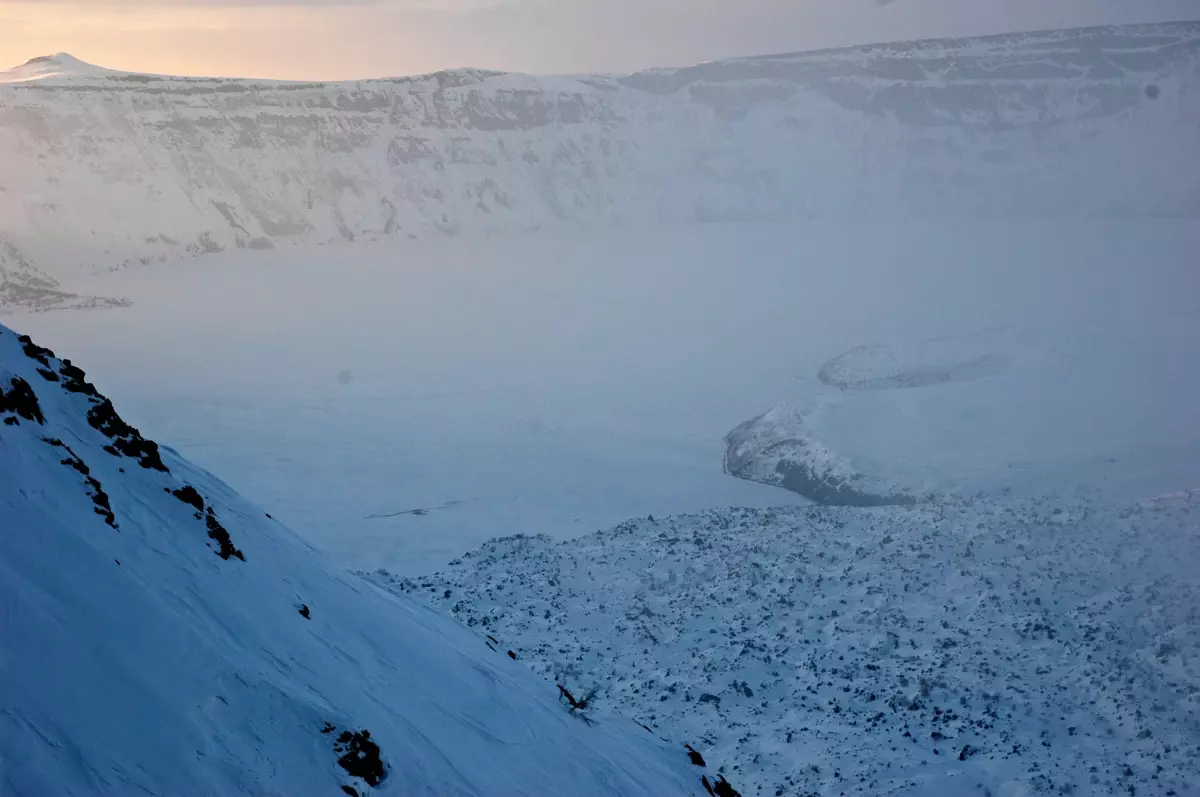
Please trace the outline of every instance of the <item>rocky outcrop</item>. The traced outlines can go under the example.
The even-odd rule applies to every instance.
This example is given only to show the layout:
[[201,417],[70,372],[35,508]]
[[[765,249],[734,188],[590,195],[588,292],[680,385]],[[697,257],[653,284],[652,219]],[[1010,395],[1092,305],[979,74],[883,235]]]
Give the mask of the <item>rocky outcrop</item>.
[[804,411],[785,404],[740,425],[725,437],[724,471],[734,477],[781,487],[805,497],[820,505],[862,507],[915,505],[920,498],[911,492],[858,471],[806,433]]
[[[520,647],[523,665],[535,672],[599,686],[598,701],[668,738],[693,741],[708,763],[746,795],[1027,793],[1094,794],[1093,781],[1119,783],[1123,792],[1184,795],[1200,777],[1200,760],[1173,740],[1196,738],[1200,725],[1194,706],[1200,690],[1200,632],[1194,620],[1200,585],[1196,540],[1200,492],[1127,505],[1051,500],[962,501],[869,510],[805,506],[721,510],[623,523],[612,529],[564,542],[536,536],[496,539],[453,562],[442,573],[411,579],[375,573],[373,579],[400,595],[415,597]],[[968,767],[972,786],[960,789]]]

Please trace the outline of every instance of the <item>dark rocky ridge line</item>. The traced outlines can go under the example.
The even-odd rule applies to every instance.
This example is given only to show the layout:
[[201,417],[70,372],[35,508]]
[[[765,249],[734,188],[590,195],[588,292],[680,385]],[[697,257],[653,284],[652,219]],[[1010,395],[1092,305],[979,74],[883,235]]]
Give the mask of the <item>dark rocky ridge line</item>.
[[89,495],[94,503],[94,512],[102,517],[109,526],[115,530],[119,530],[115,515],[112,509],[109,497],[97,479],[91,475],[90,469],[72,449],[60,440],[56,438],[42,438],[45,443],[53,447],[61,447],[66,451],[68,456],[60,463],[75,470],[81,474],[91,491]]
[[[158,444],[146,438],[119,415],[111,401],[100,393],[87,379],[84,371],[69,360],[58,360],[53,351],[37,344],[27,335],[17,335],[16,339],[23,354],[35,363],[35,369],[42,379],[42,389],[59,390],[82,397],[87,403],[85,418],[88,425],[109,441],[102,448],[111,456],[135,461],[141,468],[175,478],[163,461]],[[214,509],[192,485],[162,488],[194,509],[196,518],[204,523],[207,537],[220,558],[227,561],[233,558],[245,562],[245,554],[234,544],[228,529],[221,523]],[[19,376],[12,376],[9,390],[0,386],[0,412],[5,426],[18,426],[21,419],[42,425],[47,423],[36,389]],[[87,464],[63,440],[53,437],[40,437],[46,445],[66,451],[67,457],[60,463],[78,472],[83,478],[96,513],[113,529],[120,530],[111,499]],[[11,334],[0,328],[0,336]]]

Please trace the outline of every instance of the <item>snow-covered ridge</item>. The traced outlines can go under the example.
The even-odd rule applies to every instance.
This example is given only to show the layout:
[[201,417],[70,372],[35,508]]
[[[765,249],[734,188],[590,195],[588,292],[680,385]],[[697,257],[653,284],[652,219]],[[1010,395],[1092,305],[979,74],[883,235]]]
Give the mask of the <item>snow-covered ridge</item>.
[[682,744],[664,744],[627,720],[594,711],[570,713],[551,683],[532,677],[484,637],[407,599],[400,600],[337,568],[229,487],[128,426],[78,367],[0,325],[0,793],[7,795],[427,795],[626,795],[703,794],[703,770],[690,764]]
[[[1194,173],[1200,154],[1194,120],[1200,117],[1200,23],[1178,23],[897,44],[726,61],[626,76],[539,77],[466,69],[415,77],[327,83],[170,77],[109,72],[58,55],[7,74],[0,98],[0,243],[14,248],[41,280],[67,284],[82,273],[233,249],[362,239],[542,229],[549,226],[780,219],[826,214],[1031,213],[1196,214],[1200,204]],[[0,281],[28,284],[29,277],[5,272]]]
[[21,65],[0,73],[0,85],[40,82],[47,83],[80,79],[119,78],[127,76],[127,73],[107,69],[87,63],[67,53],[59,53],[52,55],[33,58]]
[[737,509],[635,521],[587,537],[557,544],[541,536],[495,540],[434,576],[405,580],[377,572],[375,578],[398,593],[419,596],[509,645],[530,668],[583,689],[598,687],[597,704],[615,706],[666,737],[690,739],[704,757],[726,764],[728,777],[744,794],[906,796],[1068,794],[1193,794],[1200,779],[1200,627],[1197,623],[1200,494],[1182,493],[1126,506],[1068,502],[976,501],[914,507]]

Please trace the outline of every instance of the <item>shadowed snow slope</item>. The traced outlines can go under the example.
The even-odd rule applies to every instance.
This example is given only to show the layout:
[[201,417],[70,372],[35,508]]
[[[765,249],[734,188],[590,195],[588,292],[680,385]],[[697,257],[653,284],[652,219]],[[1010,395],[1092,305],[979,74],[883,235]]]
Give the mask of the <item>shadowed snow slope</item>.
[[331,567],[323,558],[220,481],[130,428],[71,364],[0,326],[0,794],[26,797],[151,794],[159,795],[528,794],[660,795],[702,793],[699,775],[680,748],[670,748],[627,721],[597,716],[587,723],[558,704],[556,691],[455,622]]
[[[1195,215],[1200,209],[1195,177],[1200,159],[1199,23],[1186,22],[915,42],[732,60],[625,76],[536,77],[468,69],[407,78],[328,83],[163,77],[99,70],[60,53],[0,74],[0,152],[17,154],[0,160],[0,243],[14,247],[43,280],[70,281],[85,272],[239,248],[267,248],[282,244],[544,228],[555,225],[731,220],[773,220],[828,215],[957,213]],[[0,272],[0,282],[29,278]]]

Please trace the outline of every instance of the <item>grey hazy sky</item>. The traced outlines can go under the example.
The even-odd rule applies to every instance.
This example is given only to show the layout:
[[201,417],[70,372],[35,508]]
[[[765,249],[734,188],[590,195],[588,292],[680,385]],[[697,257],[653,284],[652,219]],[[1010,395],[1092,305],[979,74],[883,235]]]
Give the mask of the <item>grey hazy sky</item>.
[[119,68],[175,73],[330,79],[416,73],[457,66],[478,66],[534,72],[630,71],[651,66],[685,64],[722,57],[931,36],[964,35],[1091,24],[1200,18],[1200,0],[222,0],[105,0],[83,3],[72,0],[0,0],[0,64],[13,64],[47,52],[67,51],[86,60]]

